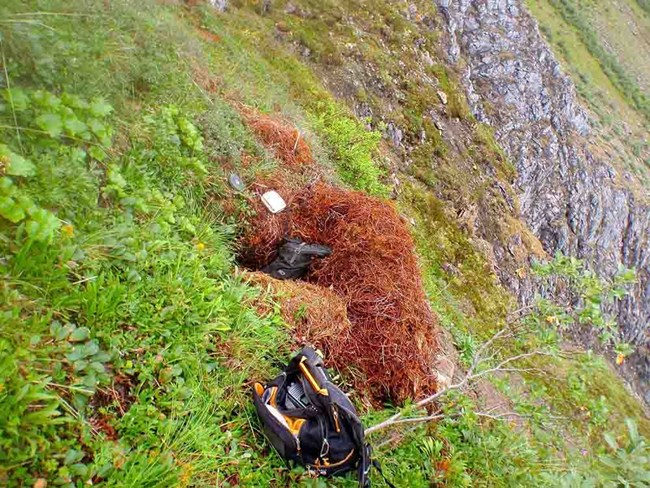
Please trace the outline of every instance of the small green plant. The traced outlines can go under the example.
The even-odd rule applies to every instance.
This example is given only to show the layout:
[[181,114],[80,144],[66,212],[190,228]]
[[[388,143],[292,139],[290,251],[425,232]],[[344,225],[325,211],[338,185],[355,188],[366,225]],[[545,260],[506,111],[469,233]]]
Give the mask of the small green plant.
[[323,100],[314,103],[310,110],[315,114],[312,118],[312,123],[317,131],[323,134],[332,151],[334,160],[342,180],[353,187],[375,196],[386,197],[389,192],[388,187],[380,181],[384,174],[375,161],[378,155],[378,145],[381,139],[381,134],[376,131],[367,130],[361,121],[355,120],[348,115],[339,107],[331,101]]
[[605,433],[603,437],[607,447],[599,455],[595,457],[591,465],[579,471],[573,470],[557,479],[551,481],[566,486],[625,486],[633,488],[640,488],[650,485],[650,446],[645,438],[639,434],[636,424],[630,419],[626,419],[625,424],[627,431],[627,439],[617,439],[612,433]]
[[537,263],[534,268],[536,274],[546,280],[560,279],[568,284],[571,293],[577,295],[578,301],[569,305],[559,304],[546,299],[540,299],[539,306],[547,323],[556,325],[561,329],[566,329],[576,324],[592,326],[598,333],[601,343],[605,345],[613,345],[616,352],[624,357],[633,351],[632,346],[621,340],[617,323],[614,318],[605,312],[606,306],[625,297],[636,280],[636,272],[632,269],[621,267],[611,280],[606,280],[587,268],[581,260],[558,253],[553,260],[546,263]]

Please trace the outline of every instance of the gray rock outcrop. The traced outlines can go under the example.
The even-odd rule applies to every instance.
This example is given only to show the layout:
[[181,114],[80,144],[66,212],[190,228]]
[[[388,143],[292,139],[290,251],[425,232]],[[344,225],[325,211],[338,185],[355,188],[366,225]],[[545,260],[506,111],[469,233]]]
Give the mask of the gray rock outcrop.
[[223,12],[227,9],[228,5],[228,0],[209,0],[210,5],[216,9],[218,11]]
[[621,264],[636,268],[638,281],[631,296],[620,302],[615,311],[625,339],[636,346],[636,351],[626,363],[624,375],[649,404],[650,397],[650,208],[636,197],[633,191],[625,186],[611,163],[593,154],[589,147],[590,128],[586,112],[579,104],[574,87],[540,34],[536,23],[519,0],[437,0],[437,6],[447,28],[447,55],[461,70],[470,105],[477,119],[494,126],[498,140],[518,169],[518,187],[522,216],[550,254],[559,251],[585,260],[602,275],[612,276]]

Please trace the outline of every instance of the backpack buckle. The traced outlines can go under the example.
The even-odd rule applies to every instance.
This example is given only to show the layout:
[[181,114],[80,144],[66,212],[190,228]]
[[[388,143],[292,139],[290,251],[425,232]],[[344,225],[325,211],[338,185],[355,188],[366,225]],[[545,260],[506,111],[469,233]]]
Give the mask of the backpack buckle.
[[327,438],[324,438],[323,441],[321,448],[320,456],[321,458],[328,454],[329,452],[330,447]]

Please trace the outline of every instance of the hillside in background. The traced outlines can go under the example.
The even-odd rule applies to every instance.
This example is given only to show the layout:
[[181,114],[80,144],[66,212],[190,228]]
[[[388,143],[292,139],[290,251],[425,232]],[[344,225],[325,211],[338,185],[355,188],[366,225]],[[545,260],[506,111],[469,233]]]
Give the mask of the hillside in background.
[[[597,2],[531,2],[527,5],[560,63],[555,60],[523,3],[353,0],[191,2],[165,1],[11,0],[0,6],[1,73],[0,136],[0,481],[3,486],[356,486],[355,478],[315,479],[301,468],[288,469],[265,439],[251,402],[252,382],[270,380],[304,342],[319,344],[338,381],[359,410],[367,428],[396,414],[437,418],[373,431],[369,438],[388,479],[401,486],[612,486],[624,479],[632,486],[646,486],[650,477],[648,412],[621,375],[646,392],[648,266],[647,159],[648,5],[640,0],[604,8]],[[304,281],[280,283],[256,272],[284,229],[283,217],[269,218],[258,196],[272,187],[288,198],[292,230],[332,239],[335,254]],[[363,276],[363,252],[378,251],[370,281],[387,295],[379,300],[358,283],[325,274],[336,265],[338,243],[345,242],[358,276]],[[359,324],[390,324],[416,310],[428,330],[394,326],[394,336],[370,333]],[[343,334],[358,332],[374,348],[361,354],[340,350]],[[403,280],[410,273],[409,294],[376,276],[386,269]],[[410,405],[435,389],[445,394],[421,414]],[[411,362],[381,365],[385,347]],[[240,174],[247,188],[239,193],[227,184],[230,173]],[[335,238],[331,220],[348,224],[340,241]],[[369,309],[383,313],[379,321],[360,313]]]
[[648,173],[650,169],[650,104],[648,97],[650,85],[650,9],[647,2],[634,0],[610,2],[563,0],[526,2],[539,24],[541,31],[571,78],[584,104],[588,107],[597,136],[596,144],[620,170],[630,174],[625,177],[628,185],[639,184],[638,190],[647,197],[648,191]]

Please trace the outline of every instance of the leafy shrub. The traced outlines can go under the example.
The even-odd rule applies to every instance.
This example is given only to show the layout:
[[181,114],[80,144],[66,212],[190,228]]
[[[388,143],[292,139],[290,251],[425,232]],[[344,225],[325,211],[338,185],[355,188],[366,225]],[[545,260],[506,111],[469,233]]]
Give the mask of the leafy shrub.
[[[0,160],[4,167],[4,175],[0,181],[0,216],[18,226],[18,232],[25,231],[27,236],[37,241],[51,241],[61,225],[59,220],[72,217],[76,212],[75,208],[67,207],[60,210],[58,219],[47,209],[61,204],[62,197],[75,193],[83,199],[96,199],[96,188],[87,169],[87,162],[101,162],[106,156],[106,150],[110,147],[112,132],[106,120],[113,108],[100,98],[87,101],[69,94],[63,94],[60,98],[46,91],[26,91],[14,89],[3,91],[3,97],[6,103],[0,106],[0,116],[19,125],[14,129],[19,132],[12,146],[0,144]],[[69,185],[60,185],[60,181],[69,181]],[[66,160],[67,164],[60,164],[60,160]],[[37,198],[39,203],[35,203],[33,198]]]
[[[222,431],[215,410],[215,395],[222,406],[236,402],[243,389],[225,386],[243,382],[255,368],[265,364],[259,344],[276,344],[281,330],[256,316],[245,303],[253,290],[229,276],[233,258],[226,244],[232,228],[218,224],[219,215],[205,215],[202,204],[209,184],[203,138],[193,122],[176,106],[164,106],[144,117],[121,154],[107,151],[112,127],[107,118],[111,109],[101,101],[86,102],[74,96],[16,90],[24,105],[13,104],[22,130],[20,139],[9,129],[2,150],[4,177],[17,203],[28,201],[38,210],[28,209],[16,225],[7,219],[2,223],[0,274],[9,277],[1,291],[0,352],[0,399],[4,408],[0,426],[0,479],[3,485],[32,484],[39,476],[64,487],[99,479],[111,485],[166,486],[188,478],[203,479],[243,453],[235,447],[246,418],[238,418],[236,432]],[[20,227],[37,218],[39,209],[58,223],[59,232],[43,239],[25,238]],[[234,372],[213,357],[226,332],[246,365]],[[129,403],[112,399],[122,387]],[[62,184],[54,177],[74,174],[78,177]],[[161,439],[167,444],[159,456],[151,454],[160,451]],[[129,386],[115,385],[125,377]],[[115,436],[122,440],[118,445],[109,441]],[[257,477],[250,469],[243,477]],[[57,217],[43,207],[56,209]]]
[[584,262],[576,258],[557,253],[553,260],[543,263],[535,263],[534,268],[537,275],[541,277],[549,283],[556,278],[566,282],[569,286],[569,291],[577,297],[578,301],[569,307],[559,304],[557,297],[562,295],[554,289],[556,296],[553,300],[541,300],[540,305],[546,322],[557,325],[560,329],[566,329],[575,324],[579,324],[592,326],[599,334],[600,341],[605,345],[613,344],[617,353],[623,357],[629,355],[633,350],[631,346],[623,341],[618,330],[618,324],[611,315],[605,312],[607,306],[617,300],[624,298],[629,292],[629,288],[636,280],[635,270],[621,266],[616,275],[610,280],[604,279],[591,270],[587,269]]
[[589,468],[578,471],[574,470],[554,481],[564,486],[574,486],[585,487],[590,486],[605,487],[624,486],[634,488],[647,487],[650,483],[650,446],[645,438],[639,434],[635,423],[628,418],[625,422],[627,430],[627,441],[617,440],[610,432],[603,435],[608,448],[596,457]]

